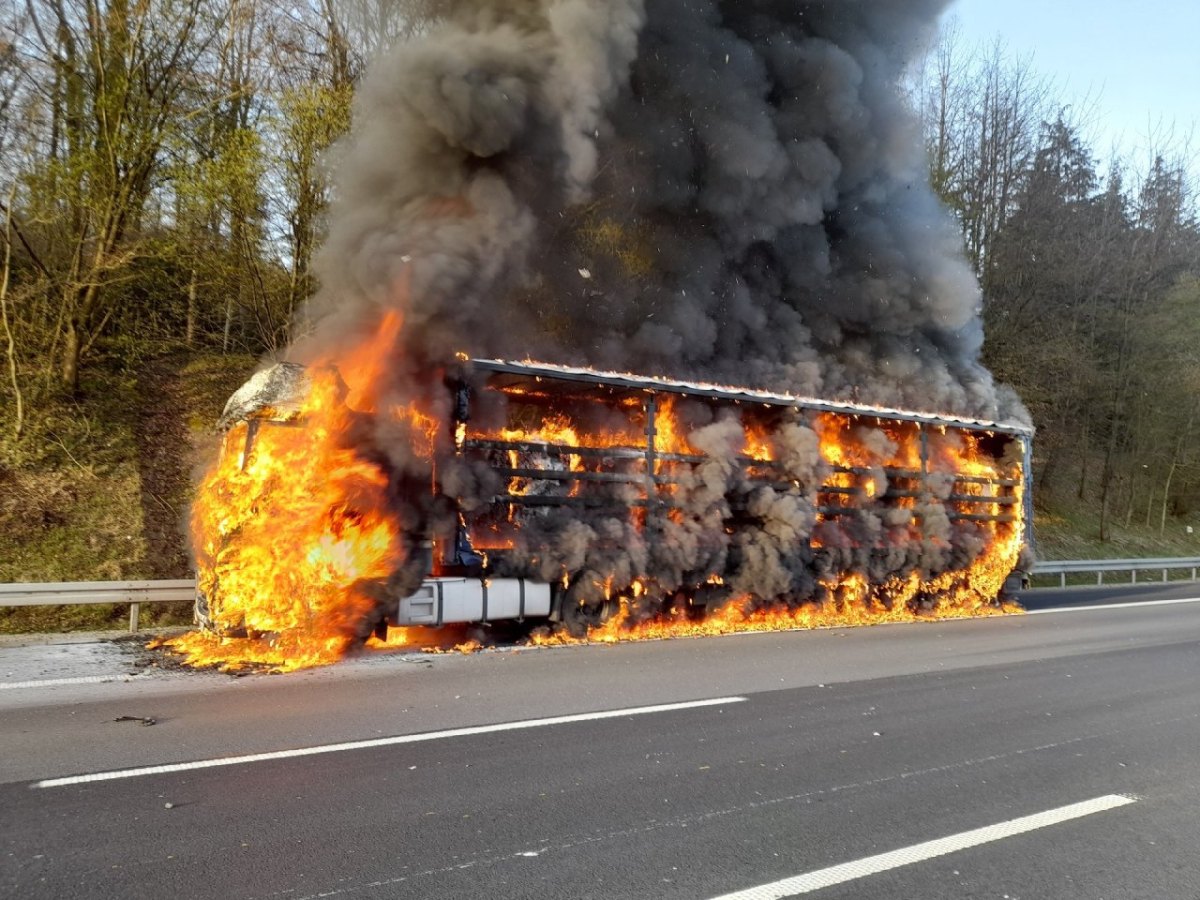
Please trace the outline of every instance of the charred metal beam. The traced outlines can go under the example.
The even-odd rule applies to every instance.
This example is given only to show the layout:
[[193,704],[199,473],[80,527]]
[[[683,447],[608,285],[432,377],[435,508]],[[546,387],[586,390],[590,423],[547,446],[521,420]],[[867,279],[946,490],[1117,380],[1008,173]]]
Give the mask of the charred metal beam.
[[1032,441],[1030,436],[1021,437],[1022,449],[1022,466],[1021,473],[1025,482],[1022,493],[1025,522],[1024,537],[1032,558],[1036,558],[1037,552],[1037,547],[1033,525],[1034,520],[1032,455]]
[[[946,517],[951,521],[986,522],[1003,524],[1018,521],[1018,517],[1011,514],[988,515],[984,514],[951,513]],[[815,511],[825,517],[835,516],[860,515],[870,511],[870,507],[852,506],[818,506]],[[913,511],[910,519],[916,521],[923,521],[926,516],[918,511]]]
[[974,495],[953,494],[945,498],[945,502],[966,503],[1005,506],[1013,506],[1017,504],[1017,498],[1010,496],[1006,496],[986,497]]
[[[918,503],[925,504],[929,502],[931,495],[928,476],[929,472],[929,456],[930,452],[928,430],[923,426],[919,426],[920,458],[920,466],[918,478]],[[922,546],[927,552],[929,545],[929,536],[926,529],[924,516],[919,514],[915,517],[920,521]]]
[[[548,456],[573,456],[605,457],[616,459],[645,460],[650,455],[657,463],[700,464],[712,458],[707,456],[672,453],[656,451],[649,455],[646,449],[629,446],[596,447],[581,445],[556,444],[527,440],[511,441],[493,438],[468,438],[463,441],[463,450],[487,450],[543,453]],[[733,459],[744,466],[760,466],[766,468],[778,468],[778,463],[742,456]]]
[[[973,495],[952,494],[944,498],[935,498],[944,503],[966,503],[1003,506],[1010,506],[1018,504],[1016,498],[1011,496],[1002,496],[988,497]],[[886,499],[919,498],[923,495],[917,491],[896,491],[890,490],[880,496]]]
[[463,443],[463,450],[492,450],[506,452],[510,451],[543,453],[550,457],[575,456],[602,457],[642,461],[645,457],[644,449],[618,446],[605,448],[585,446],[573,446],[533,441],[508,441],[496,439],[467,438]]
[[961,475],[955,474],[954,480],[961,483],[991,485],[1003,487],[1015,487],[1021,484],[1020,480],[1008,478],[989,478],[985,476],[981,476]]
[[[643,484],[646,477],[641,473],[619,473],[523,468],[497,468],[492,470],[504,478],[522,478],[533,480],[556,481],[560,482],[583,481],[614,483]],[[666,483],[674,483],[673,480]]]
[[239,466],[239,469],[244,472],[246,470],[257,434],[260,428],[262,420],[257,418],[248,420],[247,425],[247,430]]
[[507,494],[495,496],[492,502],[508,505],[530,507],[554,507],[611,508],[615,510],[633,508],[654,507],[673,508],[681,505],[668,498],[661,498],[650,500],[640,498],[628,501],[621,499],[601,496],[567,497],[551,497],[535,495],[518,495]]
[[645,487],[647,497],[654,497],[657,493],[657,477],[655,460],[656,456],[656,440],[657,430],[656,426],[657,410],[656,395],[652,392],[647,392],[644,405],[645,425],[645,471],[644,475]]

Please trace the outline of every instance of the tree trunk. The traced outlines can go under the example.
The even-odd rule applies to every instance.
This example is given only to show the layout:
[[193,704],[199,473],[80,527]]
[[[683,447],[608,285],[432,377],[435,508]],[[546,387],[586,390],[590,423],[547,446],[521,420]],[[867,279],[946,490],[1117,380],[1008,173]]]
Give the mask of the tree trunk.
[[18,376],[15,338],[8,315],[8,291],[10,283],[12,239],[12,208],[15,191],[15,185],[10,190],[6,209],[4,262],[0,279],[0,323],[3,327],[6,340],[6,346],[9,375],[15,403],[14,438],[20,439],[23,433],[24,421],[24,401]]
[[1160,524],[1160,537],[1165,536],[1165,526],[1167,515],[1167,511],[1171,485],[1177,464],[1175,460],[1173,459],[1169,468],[1164,487],[1163,494]]
[[194,343],[196,321],[197,275],[195,268],[192,268],[188,287],[185,332],[185,342],[190,348]]
[[1087,478],[1089,470],[1090,436],[1090,428],[1085,418],[1079,447],[1080,461],[1079,478],[1076,493],[1077,499],[1084,500],[1086,492]]
[[72,317],[67,319],[65,338],[62,354],[61,379],[63,386],[72,394],[77,394],[79,387],[79,367],[82,350],[82,340],[76,320]]
[[233,303],[232,298],[227,298],[223,333],[222,348],[222,353],[227,353],[229,349],[230,337],[233,313]]
[[1160,537],[1165,536],[1165,526],[1171,486],[1173,478],[1183,456],[1185,447],[1190,443],[1190,434],[1194,424],[1196,413],[1196,407],[1194,403],[1190,408],[1187,420],[1183,430],[1178,437],[1173,452],[1164,488],[1160,524]]

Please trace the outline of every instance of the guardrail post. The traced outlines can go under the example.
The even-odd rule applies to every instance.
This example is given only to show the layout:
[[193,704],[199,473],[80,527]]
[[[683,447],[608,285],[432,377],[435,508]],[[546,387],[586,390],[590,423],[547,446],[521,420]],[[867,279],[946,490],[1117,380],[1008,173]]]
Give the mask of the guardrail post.
[[1065,588],[1066,586],[1066,571],[1060,573],[1060,587]]
[[1162,572],[1162,580],[1165,584],[1168,580],[1168,569],[1164,568]]
[[1136,568],[1131,569],[1131,584],[1137,584],[1137,572]]
[[129,631],[133,633],[138,631],[138,627],[140,614],[140,604],[134,600],[130,605]]
[[1191,580],[1197,580],[1197,568],[1193,567],[1191,571]]
[[1103,571],[1097,571],[1097,586],[1103,586]]

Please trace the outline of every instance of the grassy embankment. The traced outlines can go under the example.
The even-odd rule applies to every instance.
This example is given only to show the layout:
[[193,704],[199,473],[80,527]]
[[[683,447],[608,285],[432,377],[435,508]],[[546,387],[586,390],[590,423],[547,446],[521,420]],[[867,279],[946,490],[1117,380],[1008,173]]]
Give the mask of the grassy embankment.
[[[252,356],[179,353],[140,359],[136,365],[96,363],[85,373],[79,399],[60,397],[39,400],[30,412],[27,435],[17,444],[6,427],[0,441],[0,583],[184,578],[190,574],[184,534],[195,472],[205,465],[217,448],[213,425],[228,396],[256,366]],[[0,633],[122,628],[129,607],[122,605],[0,608]],[[155,604],[142,607],[143,623],[190,623],[191,613],[185,604]]]
[[[189,576],[184,524],[196,474],[217,450],[213,425],[228,396],[254,368],[256,360],[247,356],[177,353],[141,360],[136,366],[93,364],[84,382],[81,400],[44,400],[33,412],[28,436],[18,445],[0,436],[0,583],[178,578]],[[1169,520],[1163,535],[1156,526],[1115,524],[1109,542],[1099,542],[1097,512],[1083,504],[1060,504],[1054,509],[1039,509],[1035,525],[1039,556],[1047,559],[1188,556],[1200,554],[1200,534],[1186,535],[1184,522]],[[0,608],[0,633],[122,628],[128,611],[125,605]],[[183,604],[143,606],[143,622],[165,624],[190,622],[190,610]]]
[[[1161,557],[1200,557],[1200,520],[1191,518],[1185,521],[1168,517],[1164,528],[1158,520],[1150,525],[1142,522],[1110,522],[1108,541],[1099,540],[1099,510],[1077,501],[1059,501],[1050,509],[1037,509],[1034,530],[1038,559],[1131,559]],[[1095,585],[1095,574],[1068,575],[1068,584]],[[1130,579],[1129,573],[1105,573],[1105,583],[1123,583]],[[1138,573],[1139,580],[1161,580],[1161,570],[1150,570]],[[1059,584],[1058,576],[1044,576],[1034,581],[1035,585],[1052,586]],[[1171,580],[1190,580],[1191,570],[1179,570],[1169,574]],[[1187,525],[1193,525],[1194,533],[1187,534]]]

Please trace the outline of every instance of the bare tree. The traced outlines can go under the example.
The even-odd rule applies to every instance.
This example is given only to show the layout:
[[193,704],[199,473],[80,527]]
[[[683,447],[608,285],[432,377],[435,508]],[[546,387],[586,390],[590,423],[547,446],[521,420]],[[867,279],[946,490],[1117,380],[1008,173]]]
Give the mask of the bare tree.
[[124,279],[126,267],[137,252],[135,237],[143,209],[160,169],[164,147],[172,131],[186,127],[194,68],[213,35],[213,16],[205,0],[155,0],[131,5],[128,0],[85,0],[81,7],[63,5],[62,0],[30,0],[31,49],[50,70],[52,121],[44,162],[29,178],[32,189],[28,205],[38,224],[42,255],[58,299],[58,372],[62,383],[72,392],[78,389],[80,360],[116,312],[110,287]]
[[10,189],[4,215],[4,234],[3,261],[0,265],[0,327],[4,332],[6,355],[9,379],[14,401],[14,437],[20,439],[24,429],[24,398],[19,379],[16,344],[12,322],[9,315],[9,289],[11,281],[12,246],[13,240],[12,217],[12,206],[15,189],[15,185]]
[[925,127],[926,142],[931,162],[931,181],[937,193],[959,218],[967,253],[985,286],[990,275],[991,255],[996,235],[1014,210],[1015,192],[1036,151],[1039,125],[1046,117],[1051,85],[1034,71],[1029,60],[1011,57],[1004,44],[998,41],[986,48],[965,47],[952,19],[919,74],[918,101]]

